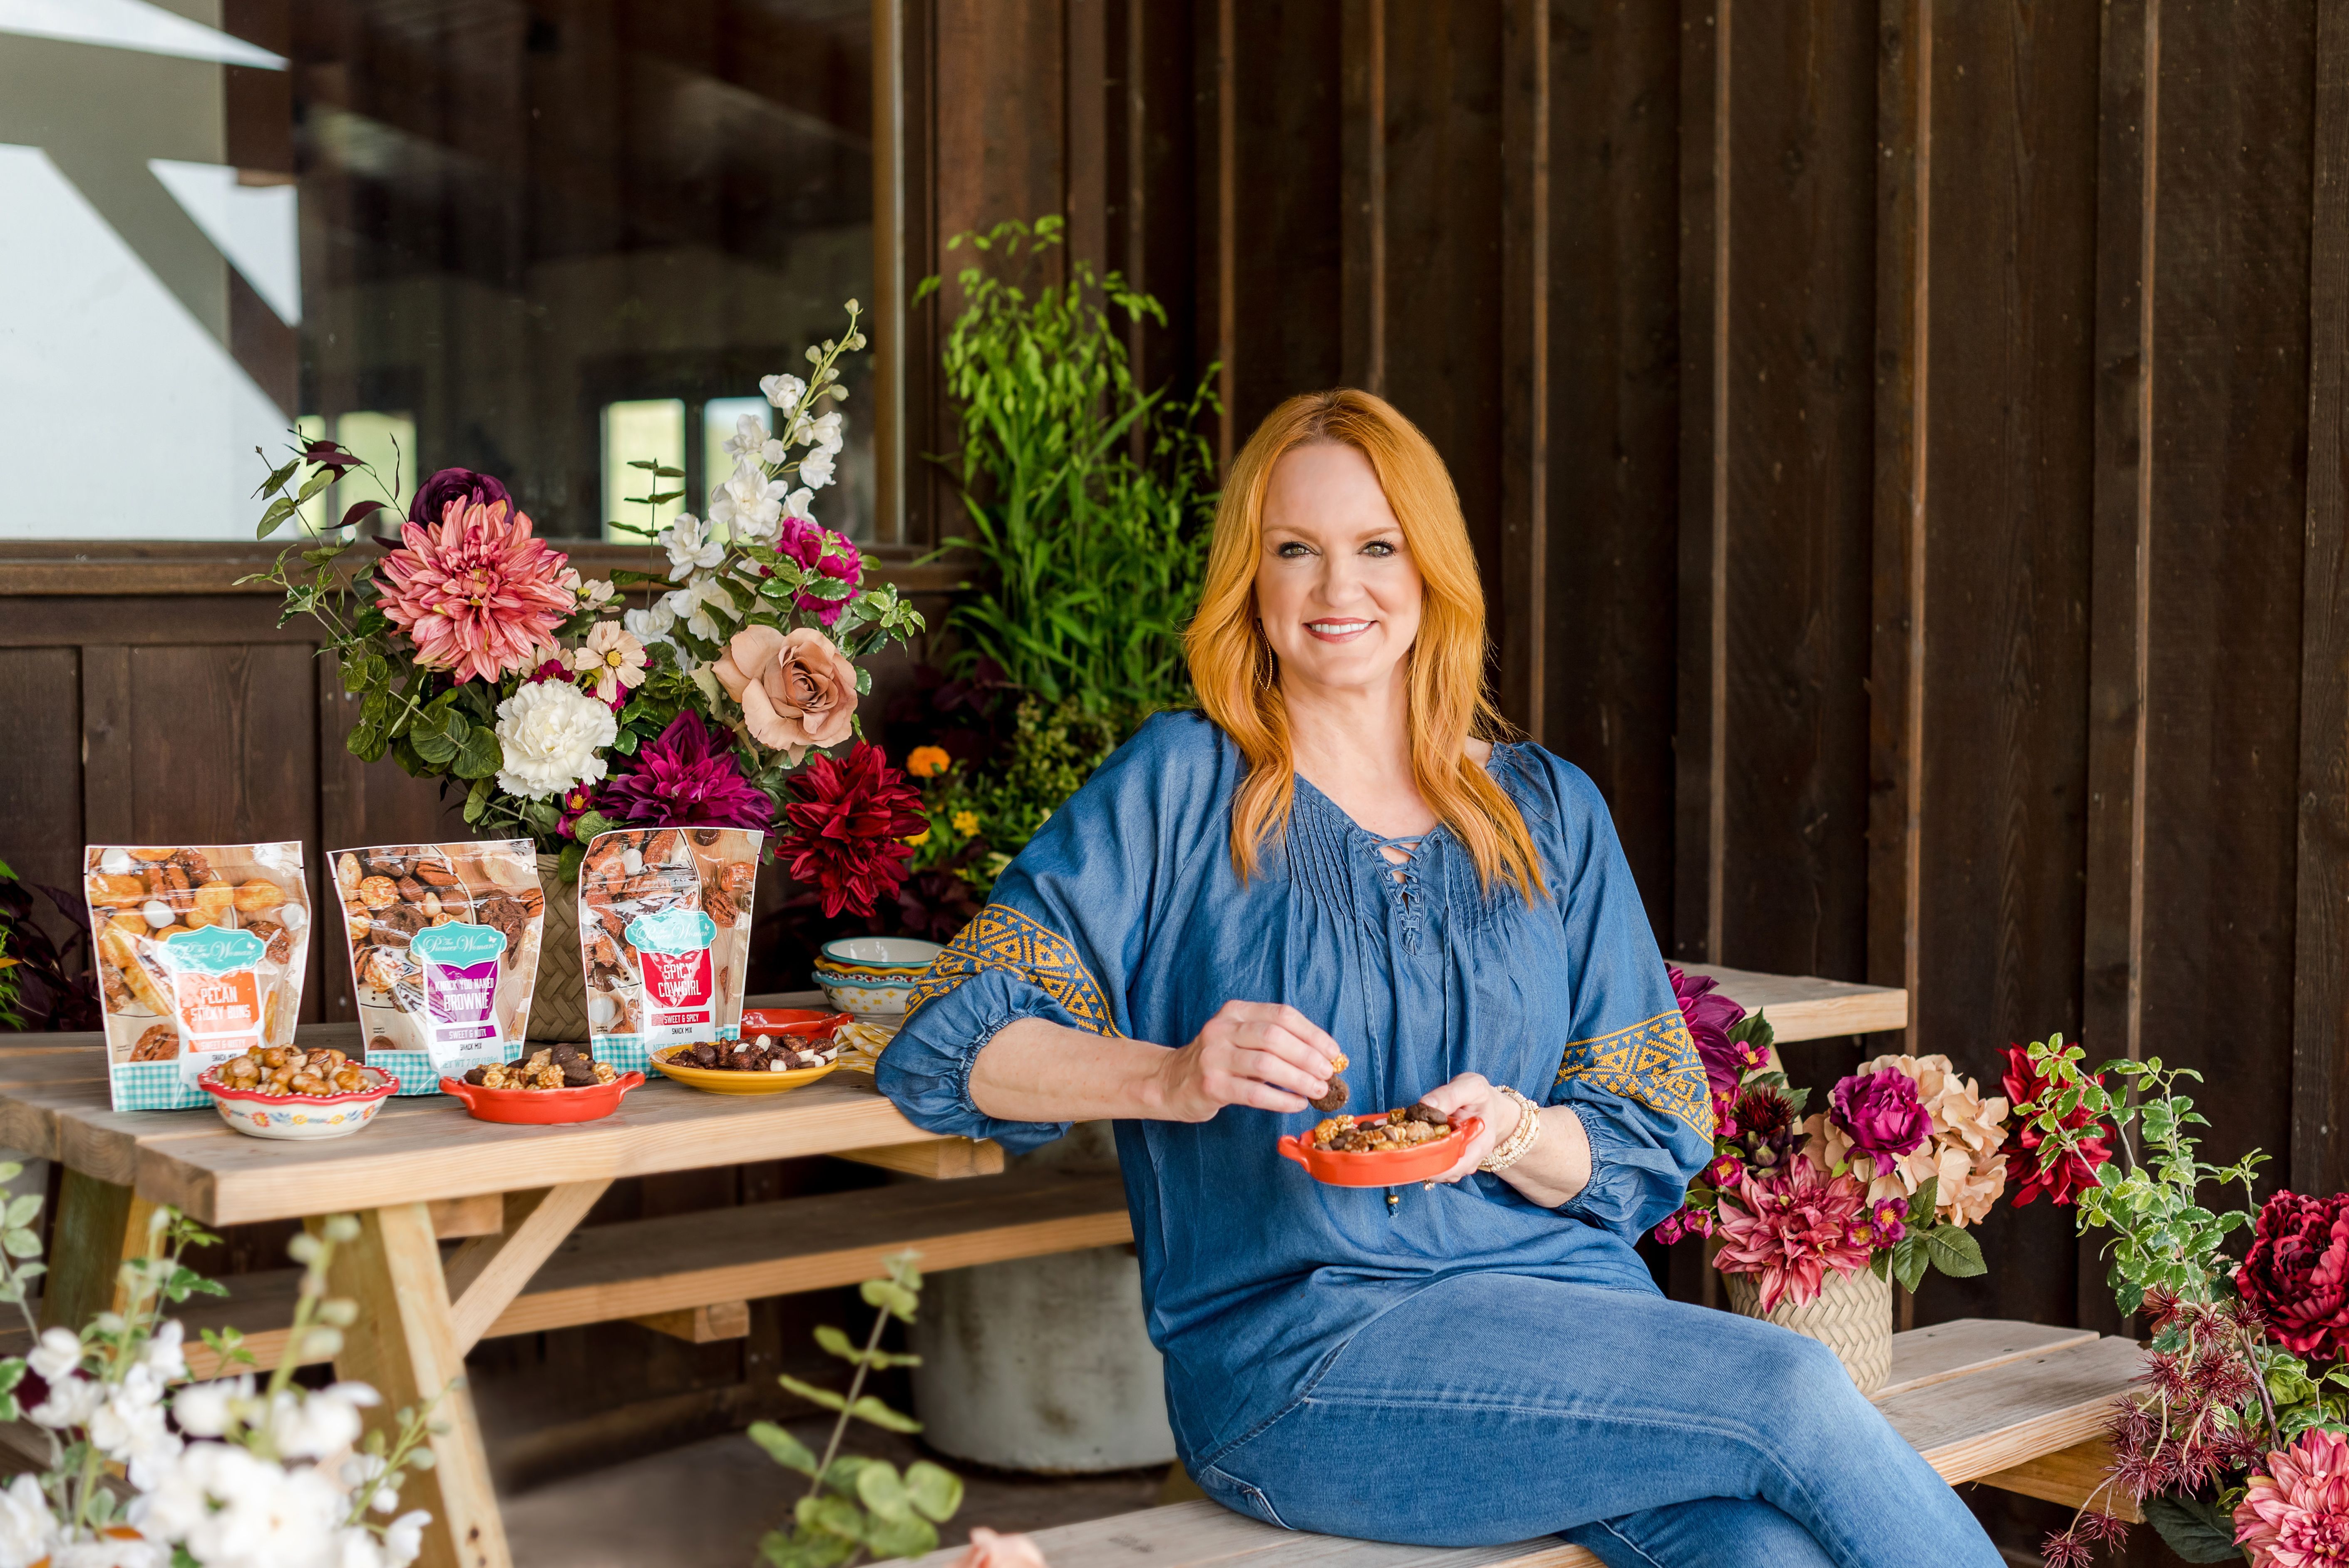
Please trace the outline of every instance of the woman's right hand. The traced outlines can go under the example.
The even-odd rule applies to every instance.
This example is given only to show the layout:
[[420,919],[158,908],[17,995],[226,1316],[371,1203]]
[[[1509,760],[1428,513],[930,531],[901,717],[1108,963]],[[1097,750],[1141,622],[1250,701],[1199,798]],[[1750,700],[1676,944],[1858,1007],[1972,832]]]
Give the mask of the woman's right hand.
[[1159,1073],[1157,1116],[1190,1123],[1208,1120],[1225,1105],[1242,1105],[1286,1113],[1307,1109],[1310,1100],[1326,1093],[1340,1047],[1328,1033],[1288,1005],[1226,1001],[1191,1043],[1170,1053]]

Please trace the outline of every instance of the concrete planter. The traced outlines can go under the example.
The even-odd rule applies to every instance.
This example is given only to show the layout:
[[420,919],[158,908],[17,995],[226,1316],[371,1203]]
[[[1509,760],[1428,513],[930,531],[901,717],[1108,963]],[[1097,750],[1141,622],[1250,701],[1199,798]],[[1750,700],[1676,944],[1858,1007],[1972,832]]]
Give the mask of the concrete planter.
[[[1069,1475],[1170,1463],[1174,1448],[1165,1411],[1161,1357],[1146,1337],[1137,1261],[1122,1246],[957,1269],[926,1279],[910,1346],[925,1359],[912,1373],[915,1411],[925,1423],[924,1439],[947,1456],[1005,1470]],[[1081,1125],[1060,1143],[1013,1161],[1018,1165],[1114,1170],[1116,1155],[1107,1123]]]

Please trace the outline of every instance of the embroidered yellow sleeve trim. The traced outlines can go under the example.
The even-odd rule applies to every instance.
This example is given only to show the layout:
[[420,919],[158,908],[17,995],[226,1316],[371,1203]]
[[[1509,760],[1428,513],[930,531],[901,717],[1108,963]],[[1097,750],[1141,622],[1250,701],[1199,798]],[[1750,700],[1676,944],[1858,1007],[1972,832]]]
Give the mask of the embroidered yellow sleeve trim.
[[1702,1062],[1678,1009],[1601,1037],[1572,1043],[1565,1047],[1557,1081],[1576,1078],[1683,1120],[1710,1140],[1714,1134],[1714,1122]]
[[929,1001],[947,994],[975,975],[991,970],[1009,971],[1034,984],[1056,1000],[1081,1026],[1105,1036],[1120,1036],[1107,1000],[1070,941],[1008,905],[990,903],[962,929],[916,984],[908,1016]]

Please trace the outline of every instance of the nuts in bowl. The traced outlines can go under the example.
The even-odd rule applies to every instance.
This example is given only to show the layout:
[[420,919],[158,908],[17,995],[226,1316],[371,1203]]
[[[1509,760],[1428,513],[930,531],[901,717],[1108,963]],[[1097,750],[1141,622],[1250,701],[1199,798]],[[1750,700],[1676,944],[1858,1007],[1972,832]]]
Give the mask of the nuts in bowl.
[[197,1081],[225,1122],[239,1132],[263,1138],[304,1140],[345,1136],[368,1125],[386,1099],[398,1089],[398,1080],[389,1073],[352,1061],[340,1050],[305,1050],[291,1047],[258,1047],[204,1069]]
[[1305,1168],[1316,1180],[1332,1186],[1384,1187],[1432,1179],[1450,1170],[1484,1127],[1481,1119],[1467,1115],[1452,1121],[1433,1108],[1417,1105],[1357,1117],[1338,1116],[1322,1120],[1302,1137],[1285,1135],[1278,1140],[1278,1153]]

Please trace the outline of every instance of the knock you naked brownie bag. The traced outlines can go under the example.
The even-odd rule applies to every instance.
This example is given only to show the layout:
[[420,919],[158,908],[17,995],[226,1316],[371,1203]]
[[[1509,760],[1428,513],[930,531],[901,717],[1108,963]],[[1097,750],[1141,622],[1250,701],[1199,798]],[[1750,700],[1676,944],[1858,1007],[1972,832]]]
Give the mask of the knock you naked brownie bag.
[[367,1064],[395,1075],[402,1096],[438,1093],[440,1078],[511,1058],[525,1038],[542,944],[543,909],[532,841],[518,840],[378,846],[336,851],[332,861]]
[[579,880],[578,915],[593,1057],[622,1071],[648,1071],[650,1053],[666,1046],[739,1039],[754,885],[763,834],[749,829],[675,828],[606,831],[593,838],[584,857]]
[[253,1047],[289,1045],[296,1026],[306,965],[309,909],[300,842],[203,846],[87,846],[84,882],[101,987],[112,1108],[118,1111],[191,1109],[210,1103],[195,1080],[203,1070]]

